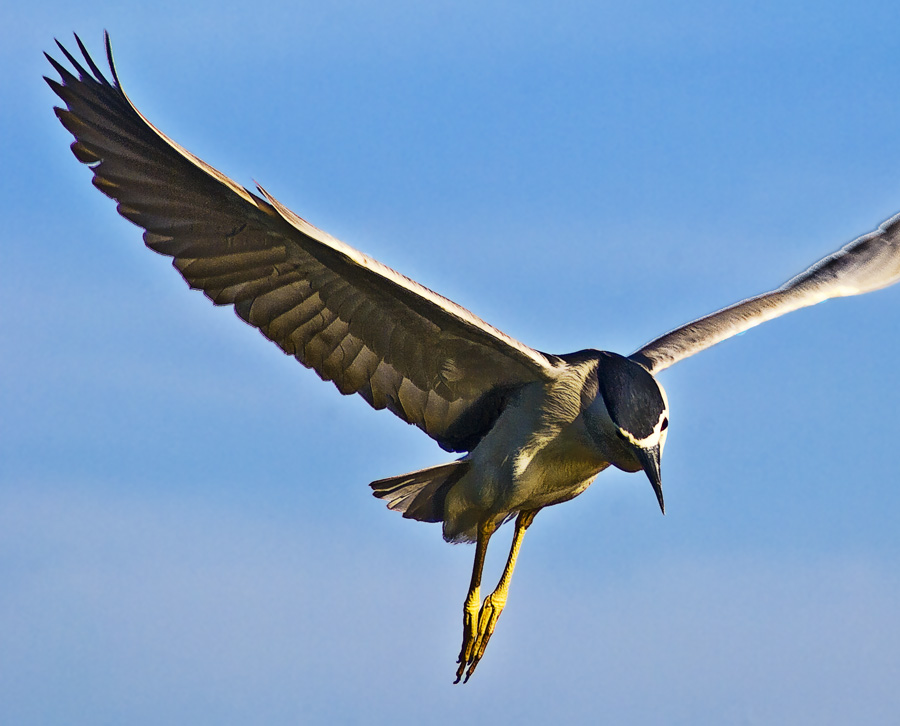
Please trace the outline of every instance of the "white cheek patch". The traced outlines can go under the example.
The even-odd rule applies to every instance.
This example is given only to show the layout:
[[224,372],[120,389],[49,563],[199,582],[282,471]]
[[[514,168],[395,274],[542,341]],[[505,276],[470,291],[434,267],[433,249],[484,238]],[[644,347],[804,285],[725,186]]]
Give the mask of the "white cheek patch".
[[663,426],[669,417],[667,408],[661,412],[658,420],[652,432],[646,437],[638,439],[629,432],[623,429],[618,428],[623,437],[633,445],[642,448],[646,448],[658,442],[663,432]]

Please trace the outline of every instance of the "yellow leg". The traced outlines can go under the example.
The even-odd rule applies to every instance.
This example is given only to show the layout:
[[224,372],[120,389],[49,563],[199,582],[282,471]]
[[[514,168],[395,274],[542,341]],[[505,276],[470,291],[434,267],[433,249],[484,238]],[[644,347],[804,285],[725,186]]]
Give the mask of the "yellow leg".
[[464,629],[462,647],[457,661],[459,665],[454,683],[459,683],[475,649],[478,632],[480,596],[480,587],[487,547],[491,536],[496,531],[498,524],[492,520],[480,526],[477,533],[476,550],[469,590],[464,606]]
[[[539,510],[522,511],[517,518],[514,535],[509,555],[503,572],[496,588],[485,600],[479,613],[477,625],[477,635],[471,649],[465,649],[466,662],[461,662],[457,675],[457,683],[465,666],[468,665],[464,682],[468,681],[482,657],[507,600],[510,583],[524,535]],[[467,598],[467,608],[469,603]]]

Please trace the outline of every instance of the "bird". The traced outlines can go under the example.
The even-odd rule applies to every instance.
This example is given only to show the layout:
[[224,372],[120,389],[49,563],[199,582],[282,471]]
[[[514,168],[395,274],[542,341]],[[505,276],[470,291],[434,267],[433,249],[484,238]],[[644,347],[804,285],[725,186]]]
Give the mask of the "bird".
[[[357,394],[375,409],[385,409],[420,429],[456,460],[370,483],[374,495],[408,519],[441,524],[444,540],[475,543],[473,569],[463,608],[463,638],[456,664],[455,683],[467,682],[482,659],[505,605],[523,538],[540,510],[576,498],[608,467],[644,474],[665,514],[660,464],[669,425],[669,401],[656,375],[672,365],[763,322],[831,298],[863,294],[894,284],[900,279],[900,213],[837,250],[773,290],[743,300],[666,333],[628,355],[592,349],[559,355],[540,352],[501,332],[466,309],[322,231],[281,204],[259,184],[251,192],[189,152],[152,125],[125,95],[115,67],[109,33],[104,34],[108,79],[75,34],[82,61],[56,41],[69,66],[44,53],[60,78],[44,78],[66,107],[53,108],[60,122],[75,138],[70,147],[77,160],[91,168],[93,185],[117,202],[118,213],[142,229],[145,246],[169,258],[190,287],[201,291],[216,305],[233,307],[237,316],[345,395]],[[481,600],[482,572],[490,539],[502,524],[514,520],[512,545],[496,588]]]

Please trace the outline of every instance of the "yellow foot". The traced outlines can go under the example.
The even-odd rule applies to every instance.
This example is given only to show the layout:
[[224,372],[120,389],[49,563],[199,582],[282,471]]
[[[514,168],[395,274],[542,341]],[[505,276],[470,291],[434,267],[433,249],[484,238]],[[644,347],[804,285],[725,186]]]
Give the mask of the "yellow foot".
[[464,630],[461,650],[457,661],[459,665],[454,683],[459,683],[476,647],[479,630],[479,605],[480,597],[479,590],[476,588],[468,594],[464,607]]
[[[467,682],[475,670],[483,655],[495,628],[498,619],[505,605],[505,598],[498,597],[496,592],[487,597],[481,607],[477,621],[477,632],[465,631],[463,648],[458,659],[459,666],[457,671],[455,683],[459,682],[465,672],[463,683]],[[467,608],[466,615],[470,614]]]

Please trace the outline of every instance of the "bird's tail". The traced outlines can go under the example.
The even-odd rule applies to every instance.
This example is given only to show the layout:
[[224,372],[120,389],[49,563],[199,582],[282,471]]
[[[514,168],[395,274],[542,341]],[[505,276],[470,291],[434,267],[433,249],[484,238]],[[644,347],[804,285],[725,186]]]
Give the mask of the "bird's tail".
[[468,468],[468,462],[463,459],[449,463],[431,467],[413,472],[372,482],[371,486],[374,496],[386,500],[388,508],[403,513],[403,517],[426,522],[443,522],[445,499],[451,487],[464,475]]

